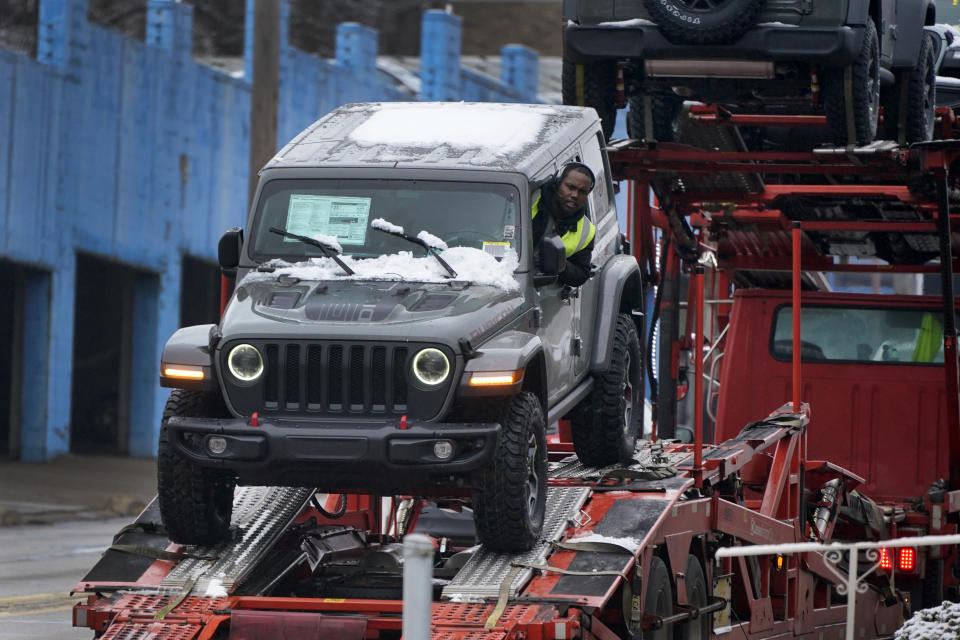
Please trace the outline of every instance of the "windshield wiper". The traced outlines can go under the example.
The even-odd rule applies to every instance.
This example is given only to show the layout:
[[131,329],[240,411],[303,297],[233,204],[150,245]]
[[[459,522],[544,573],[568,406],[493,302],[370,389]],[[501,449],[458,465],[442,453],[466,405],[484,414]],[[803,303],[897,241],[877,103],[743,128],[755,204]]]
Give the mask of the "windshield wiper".
[[436,249],[421,238],[408,235],[396,229],[388,228],[378,225],[372,225],[372,228],[385,233],[389,235],[401,238],[424,248],[428,254],[433,255],[436,259],[448,273],[451,278],[456,278],[458,273],[440,256]]
[[331,257],[345,271],[347,275],[354,275],[355,273],[346,263],[342,261],[338,255],[338,250],[333,246],[318,240],[309,237],[291,233],[275,227],[270,227],[269,231],[281,236],[297,240],[308,245],[319,248],[323,252],[326,257]]

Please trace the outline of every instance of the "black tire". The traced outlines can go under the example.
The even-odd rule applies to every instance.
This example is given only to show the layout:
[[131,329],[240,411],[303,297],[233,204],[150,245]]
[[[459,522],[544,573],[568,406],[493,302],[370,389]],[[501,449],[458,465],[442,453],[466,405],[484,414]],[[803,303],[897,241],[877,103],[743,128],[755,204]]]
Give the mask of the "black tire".
[[641,348],[635,324],[629,315],[621,313],[617,318],[612,353],[608,370],[596,378],[593,389],[571,416],[571,430],[575,452],[583,464],[590,466],[603,466],[630,459],[634,453],[639,427],[642,423],[644,368]]
[[486,468],[473,474],[473,506],[477,533],[481,542],[491,549],[503,551],[523,551],[529,549],[540,539],[546,504],[547,468],[547,453],[544,416],[539,401],[532,393],[522,392],[504,404],[499,413],[501,431],[493,461]]
[[898,81],[890,90],[883,93],[884,120],[884,134],[886,138],[905,143],[921,142],[932,139],[934,131],[936,102],[936,77],[934,44],[931,36],[924,36],[922,40],[917,65],[913,68],[898,75]]
[[734,42],[756,23],[766,0],[644,0],[647,11],[665,37],[672,42],[680,44],[717,44]]
[[[879,42],[876,29],[872,20],[867,20],[865,35],[858,56],[851,66],[853,113],[855,141],[858,145],[866,145],[872,143],[876,136],[879,111],[880,82],[879,77],[880,62],[879,57]],[[822,72],[821,84],[823,104],[832,141],[836,145],[845,145],[849,144],[845,95],[845,67],[825,67]]]
[[[677,138],[676,124],[683,104],[683,99],[663,96],[651,98],[651,105],[653,113],[652,127],[654,139],[661,142],[674,142]],[[646,116],[643,97],[634,97],[629,100],[629,110],[627,114],[627,134],[629,138],[640,140],[646,139]]]
[[600,117],[605,140],[609,140],[613,133],[616,120],[616,62],[611,60],[600,60],[579,64],[573,62],[564,56],[562,64],[562,98],[565,105],[593,107]]
[[[661,558],[654,556],[651,561],[646,593],[643,600],[643,613],[649,614],[662,618],[672,615],[674,600],[670,577],[665,563]],[[657,629],[642,632],[640,636],[641,640],[674,640],[673,623],[668,623]]]
[[[708,603],[708,596],[705,576],[699,560],[692,553],[688,558],[684,574],[686,596],[688,604],[693,607],[705,607]],[[706,614],[685,622],[676,627],[674,640],[709,640],[711,630],[711,614]]]
[[220,418],[230,417],[219,395],[177,389],[172,391],[164,409],[158,449],[158,499],[161,518],[171,540],[180,544],[201,545],[212,545],[228,537],[236,480],[231,475],[194,465],[175,452],[170,442],[166,424],[167,419],[174,416]]

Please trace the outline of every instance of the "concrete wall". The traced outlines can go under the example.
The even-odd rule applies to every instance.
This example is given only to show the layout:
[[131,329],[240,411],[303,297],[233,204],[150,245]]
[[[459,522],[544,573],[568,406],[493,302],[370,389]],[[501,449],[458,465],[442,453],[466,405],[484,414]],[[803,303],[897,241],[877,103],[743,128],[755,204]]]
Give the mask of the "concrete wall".
[[[192,7],[172,0],[150,0],[145,43],[132,40],[86,22],[87,0],[40,0],[37,59],[0,48],[0,259],[31,267],[23,298],[23,368],[18,373],[20,448],[13,455],[27,461],[44,461],[70,450],[70,407],[77,251],[129,265],[145,275],[136,279],[132,296],[133,338],[129,384],[130,422],[126,442],[129,455],[154,456],[160,415],[167,393],[156,384],[160,349],[178,325],[182,258],[185,254],[213,260],[221,231],[245,223],[249,143],[251,19],[247,21],[246,73],[237,78],[190,59]],[[285,29],[281,29],[278,143],[284,142],[321,115],[345,102],[401,99],[405,95],[380,77],[376,68],[377,33],[360,25],[339,25],[336,61],[324,60],[290,48]],[[522,47],[506,47],[501,83],[462,70],[459,63],[461,19],[435,10],[423,15],[421,99],[535,101],[537,54]],[[289,16],[289,0],[281,0],[282,16]],[[80,300],[79,308],[97,304],[97,300]],[[247,16],[252,16],[253,0],[247,0]]]

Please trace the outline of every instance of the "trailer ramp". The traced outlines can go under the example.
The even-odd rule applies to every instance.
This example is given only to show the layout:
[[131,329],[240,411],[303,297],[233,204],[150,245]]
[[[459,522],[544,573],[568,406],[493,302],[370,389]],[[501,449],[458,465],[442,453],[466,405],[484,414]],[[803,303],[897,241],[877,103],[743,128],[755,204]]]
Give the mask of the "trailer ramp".
[[235,492],[232,519],[236,533],[233,538],[211,547],[197,547],[190,557],[184,559],[163,579],[159,591],[184,591],[190,584],[196,594],[229,594],[246,577],[300,513],[316,490],[309,488],[296,488],[248,486],[237,488]]

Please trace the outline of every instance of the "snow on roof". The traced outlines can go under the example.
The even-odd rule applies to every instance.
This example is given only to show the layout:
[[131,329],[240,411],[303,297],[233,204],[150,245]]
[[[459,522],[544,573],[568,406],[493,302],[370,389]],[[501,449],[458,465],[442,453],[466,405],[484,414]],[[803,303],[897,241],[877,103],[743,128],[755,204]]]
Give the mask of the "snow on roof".
[[[376,258],[360,259],[347,255],[340,258],[356,273],[351,276],[346,275],[340,266],[331,258],[313,258],[303,262],[291,263],[278,259],[267,261],[264,266],[275,266],[275,272],[250,271],[240,283],[274,280],[284,274],[306,280],[318,281],[327,280],[375,280],[441,283],[451,281],[449,275],[433,256],[414,257],[411,252],[402,251],[396,254],[384,255]],[[473,284],[493,286],[510,291],[518,291],[519,285],[513,274],[518,265],[518,256],[511,250],[501,261],[481,250],[468,247],[453,247],[441,252],[441,256],[457,273],[456,281],[468,281]]]
[[494,105],[471,103],[438,103],[426,104],[404,103],[394,108],[379,109],[349,134],[350,139],[362,146],[381,145],[431,148],[442,145],[463,149],[487,148],[498,154],[507,154],[537,141],[537,136],[551,112],[549,107],[523,109],[503,108],[507,105]]
[[356,103],[343,106],[321,118],[284,147],[264,168],[353,167],[365,166],[413,168],[472,169],[485,168],[520,172],[530,177],[553,160],[556,156],[598,119],[594,110],[560,105],[445,102],[397,102],[393,103]]

